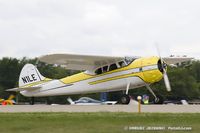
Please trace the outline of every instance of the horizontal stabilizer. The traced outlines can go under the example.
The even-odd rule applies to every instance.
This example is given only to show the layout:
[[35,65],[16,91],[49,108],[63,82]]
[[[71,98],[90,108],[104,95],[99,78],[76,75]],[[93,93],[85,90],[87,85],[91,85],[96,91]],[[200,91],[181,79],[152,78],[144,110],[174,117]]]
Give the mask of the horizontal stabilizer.
[[14,88],[6,90],[7,91],[13,91],[17,92],[22,91],[27,91],[25,90],[29,91],[36,90],[36,89],[40,89],[42,87],[38,86],[40,87],[32,87],[18,88]]

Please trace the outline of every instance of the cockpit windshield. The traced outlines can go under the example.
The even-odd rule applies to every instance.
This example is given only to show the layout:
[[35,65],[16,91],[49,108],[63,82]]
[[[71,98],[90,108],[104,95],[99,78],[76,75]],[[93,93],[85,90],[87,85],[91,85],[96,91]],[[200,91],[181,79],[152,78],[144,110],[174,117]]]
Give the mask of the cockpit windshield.
[[128,65],[133,62],[136,58],[134,57],[125,57],[125,61],[127,64]]

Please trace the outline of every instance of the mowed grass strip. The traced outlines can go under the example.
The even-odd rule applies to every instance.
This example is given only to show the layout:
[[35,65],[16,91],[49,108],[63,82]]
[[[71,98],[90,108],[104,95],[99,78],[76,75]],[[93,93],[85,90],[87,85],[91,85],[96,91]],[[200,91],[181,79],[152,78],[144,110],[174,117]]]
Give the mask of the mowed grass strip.
[[[144,113],[140,114],[134,113],[113,113],[101,112],[99,113],[0,113],[0,133],[112,133],[133,132],[135,133],[148,132],[150,131],[123,130],[126,127],[133,127],[140,126],[149,127],[147,126],[157,127],[161,126],[168,127],[168,126],[175,127],[192,127],[192,131],[172,131],[168,130],[158,131],[156,133],[162,132],[171,133],[175,132],[179,133],[183,132],[184,133],[188,132],[191,133],[198,133],[200,130],[200,114],[174,114]],[[151,131],[151,132],[155,132],[155,131]]]

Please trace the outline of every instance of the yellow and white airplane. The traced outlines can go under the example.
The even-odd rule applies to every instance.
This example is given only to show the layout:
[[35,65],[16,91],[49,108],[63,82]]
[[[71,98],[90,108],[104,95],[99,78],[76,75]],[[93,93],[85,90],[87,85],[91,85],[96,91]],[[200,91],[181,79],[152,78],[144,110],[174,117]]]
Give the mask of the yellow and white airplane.
[[0,104],[3,105],[11,105],[15,104],[15,101],[13,100],[15,96],[14,95],[10,95],[8,99],[7,100],[3,99],[0,98]]
[[68,69],[85,71],[80,73],[57,80],[58,79],[52,79],[46,78],[42,76],[35,66],[31,64],[26,64],[23,68],[20,75],[19,80],[19,88],[10,89],[7,91],[20,91],[21,94],[27,97],[39,97],[48,96],[67,95],[80,94],[102,92],[109,92],[113,91],[126,90],[126,94],[121,97],[121,103],[128,104],[130,101],[128,94],[129,89],[132,89],[144,86],[146,86],[154,96],[157,103],[159,100],[151,89],[149,85],[159,81],[164,77],[165,84],[168,91],[172,90],[171,89],[168,77],[166,71],[167,65],[174,64],[191,60],[193,58],[181,57],[174,57],[162,58],[154,56],[150,57],[122,57],[100,56],[81,55],[65,54],[53,54],[40,57],[39,60],[46,63],[59,65]]

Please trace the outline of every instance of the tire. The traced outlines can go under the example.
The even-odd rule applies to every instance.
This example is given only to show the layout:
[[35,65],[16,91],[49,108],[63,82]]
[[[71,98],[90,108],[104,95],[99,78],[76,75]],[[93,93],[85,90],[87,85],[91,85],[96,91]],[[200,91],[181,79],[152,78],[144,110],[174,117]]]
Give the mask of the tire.
[[154,100],[154,104],[163,104],[164,102],[164,98],[162,96],[158,95],[156,100],[155,98]]
[[120,99],[120,103],[123,104],[127,105],[128,104],[130,103],[130,96],[128,95],[123,95]]
[[35,104],[35,100],[34,97],[31,97],[30,100],[30,105],[34,105]]

